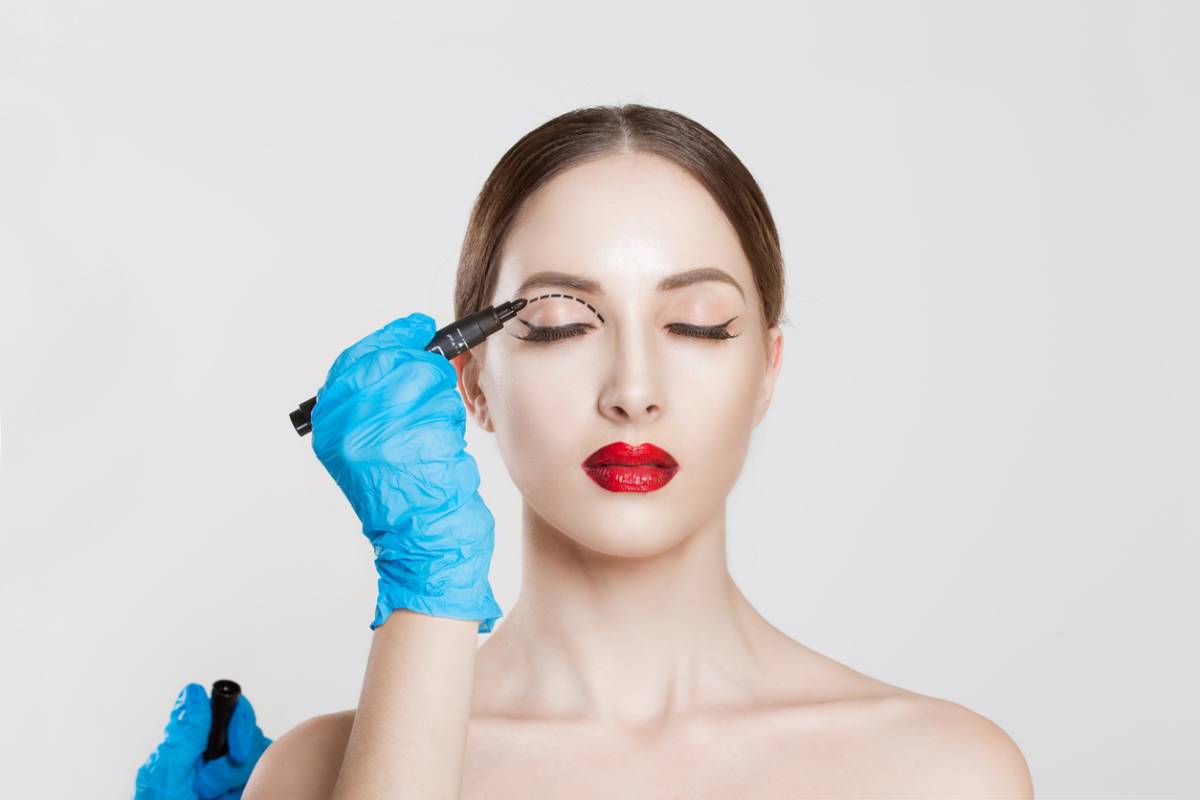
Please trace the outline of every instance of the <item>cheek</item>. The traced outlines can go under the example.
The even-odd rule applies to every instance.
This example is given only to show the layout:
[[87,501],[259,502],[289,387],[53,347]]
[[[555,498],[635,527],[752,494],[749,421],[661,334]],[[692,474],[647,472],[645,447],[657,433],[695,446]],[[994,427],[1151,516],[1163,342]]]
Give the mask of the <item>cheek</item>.
[[736,480],[744,460],[753,428],[753,417],[759,386],[753,367],[743,356],[736,359],[721,359],[706,366],[701,363],[693,364],[684,386],[703,387],[702,391],[688,390],[675,393],[675,412],[678,419],[670,425],[671,431],[688,433],[679,443],[691,460],[702,468],[692,477],[703,482],[714,492],[723,487],[728,490]]
[[596,430],[599,422],[594,405],[588,405],[588,396],[594,398],[596,390],[596,374],[585,359],[556,357],[530,352],[514,354],[505,359],[500,374],[491,375],[488,403],[498,444],[507,468],[515,484],[522,490],[552,489],[555,476],[561,478],[562,464],[571,464],[571,459],[583,460],[590,451],[585,452],[590,431]]

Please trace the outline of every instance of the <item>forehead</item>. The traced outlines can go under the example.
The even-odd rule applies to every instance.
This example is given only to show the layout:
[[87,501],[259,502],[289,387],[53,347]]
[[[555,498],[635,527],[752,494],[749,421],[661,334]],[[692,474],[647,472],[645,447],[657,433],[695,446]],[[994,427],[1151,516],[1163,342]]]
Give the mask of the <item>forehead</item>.
[[655,283],[666,274],[702,267],[717,267],[730,273],[749,293],[753,284],[751,270],[733,227],[708,191],[684,169],[661,157],[640,153],[608,156],[570,168],[544,184],[523,205],[506,238],[499,266],[497,296],[509,296],[530,273],[546,270],[571,272],[599,280],[606,288],[629,281]]

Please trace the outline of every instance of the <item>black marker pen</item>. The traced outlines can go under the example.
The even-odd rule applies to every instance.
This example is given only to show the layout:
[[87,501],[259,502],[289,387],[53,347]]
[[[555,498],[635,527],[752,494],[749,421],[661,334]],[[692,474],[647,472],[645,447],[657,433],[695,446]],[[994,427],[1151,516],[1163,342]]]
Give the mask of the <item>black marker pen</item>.
[[[437,352],[450,360],[478,344],[503,328],[505,322],[513,318],[529,301],[519,298],[480,311],[451,323],[437,331],[432,339],[423,349],[427,351]],[[298,435],[302,436],[311,432],[311,412],[317,401],[317,397],[312,397],[299,405],[289,416]]]
[[233,680],[222,679],[215,682],[212,686],[210,702],[212,717],[207,745],[203,755],[205,763],[229,753],[227,730],[229,723],[241,693],[241,686]]

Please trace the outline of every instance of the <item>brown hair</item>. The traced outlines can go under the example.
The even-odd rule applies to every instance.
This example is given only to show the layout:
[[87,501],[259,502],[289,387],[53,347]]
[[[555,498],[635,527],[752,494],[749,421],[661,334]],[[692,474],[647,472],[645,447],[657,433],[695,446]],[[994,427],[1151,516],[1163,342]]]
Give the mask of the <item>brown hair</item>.
[[608,155],[642,152],[664,157],[690,172],[709,192],[732,224],[752,269],[766,327],[777,325],[784,311],[784,267],[778,233],[762,191],[748,169],[718,137],[702,125],[674,111],[636,104],[597,106],[576,109],[549,120],[523,136],[500,159],[485,182],[472,209],[462,247],[456,279],[454,303],[456,320],[489,306],[497,281],[499,256],[504,239],[523,202],[543,184],[570,167]]

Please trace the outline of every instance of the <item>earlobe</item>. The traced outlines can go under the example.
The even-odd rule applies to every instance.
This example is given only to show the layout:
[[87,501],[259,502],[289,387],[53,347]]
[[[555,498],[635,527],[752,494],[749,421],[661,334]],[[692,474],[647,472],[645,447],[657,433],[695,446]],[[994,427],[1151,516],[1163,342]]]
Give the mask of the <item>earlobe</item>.
[[489,433],[493,431],[487,404],[487,399],[483,392],[478,379],[479,367],[478,361],[472,358],[472,354],[468,350],[450,361],[458,375],[458,388],[463,399],[464,406],[467,411],[481,428]]

